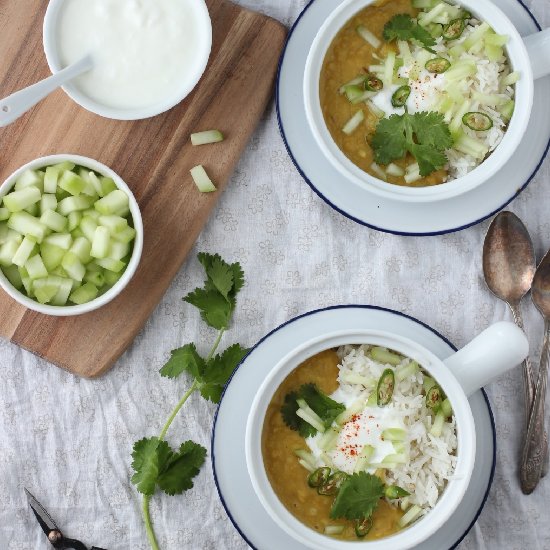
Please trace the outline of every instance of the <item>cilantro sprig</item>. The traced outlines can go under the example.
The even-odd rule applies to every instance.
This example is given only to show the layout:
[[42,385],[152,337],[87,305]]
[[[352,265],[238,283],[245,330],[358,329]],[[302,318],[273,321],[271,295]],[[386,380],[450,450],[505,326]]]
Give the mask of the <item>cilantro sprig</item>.
[[341,486],[335,499],[331,509],[330,516],[333,519],[345,518],[351,520],[361,520],[369,518],[377,507],[380,500],[385,494],[384,485],[380,478],[374,475],[364,472],[360,472],[347,477]]
[[413,114],[405,113],[401,115],[394,114],[388,118],[384,118],[379,122],[371,142],[377,164],[387,165],[395,160],[403,158],[409,152],[419,164],[421,176],[426,176],[439,169],[444,167],[447,162],[445,150],[451,147],[453,143],[449,128],[445,122],[442,114],[434,112],[421,112]]
[[345,410],[345,406],[338,402],[332,399],[317,388],[315,384],[310,384],[301,385],[298,391],[291,392],[286,395],[281,411],[285,424],[293,430],[298,431],[301,436],[305,438],[316,434],[318,430],[308,423],[296,414],[299,408],[297,400],[302,398],[307,404],[321,419],[326,428],[330,427],[337,416]]
[[385,26],[383,32],[384,39],[389,42],[394,40],[411,41],[418,43],[430,52],[435,53],[431,47],[437,43],[430,33],[416,22],[409,14],[397,14],[388,21]]
[[247,353],[247,349],[238,344],[231,345],[221,353],[216,353],[224,333],[229,327],[236,305],[236,298],[244,283],[244,273],[238,263],[229,264],[218,255],[199,253],[198,258],[206,273],[206,279],[202,288],[196,288],[183,299],[198,308],[205,323],[219,331],[208,355],[202,358],[193,342],[172,351],[169,359],[159,372],[163,377],[175,379],[186,373],[192,378],[192,383],[170,415],[158,437],[143,438],[134,444],[132,456],[134,473],[132,481],[143,496],[143,516],[148,539],[153,550],[159,550],[149,511],[150,498],[160,489],[169,495],[180,494],[193,487],[193,480],[205,462],[206,448],[192,441],[185,441],[175,451],[164,439],[171,424],[189,397],[197,390],[205,399],[216,403],[220,401],[223,390],[232,373]]

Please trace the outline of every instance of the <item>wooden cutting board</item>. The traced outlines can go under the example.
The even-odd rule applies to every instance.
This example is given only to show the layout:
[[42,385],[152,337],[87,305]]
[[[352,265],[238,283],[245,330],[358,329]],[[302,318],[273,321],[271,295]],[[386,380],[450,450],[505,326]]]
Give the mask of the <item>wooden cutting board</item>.
[[[110,368],[128,347],[162,297],[187,255],[223,190],[242,152],[272,95],[278,59],[286,36],[285,28],[273,19],[241,8],[225,0],[207,0],[213,24],[213,48],[208,68],[197,88],[185,101],[167,113],[148,120],[133,122],[110,121],[89,113],[74,103],[60,89],[11,126],[0,129],[0,182],[24,163],[41,156],[58,153],[74,153],[94,158],[113,168],[128,184],[139,202],[144,222],[144,250],[138,271],[125,291],[114,301],[94,312],[79,317],[57,318],[41,315],[20,306],[0,289],[0,335],[60,367],[80,376],[96,377]],[[0,98],[49,75],[42,45],[42,22],[47,2],[39,0],[0,0]],[[206,196],[198,192],[189,175],[189,168],[203,163],[219,190]],[[190,132],[213,128],[223,130],[227,140],[220,144],[193,148],[189,142]]]

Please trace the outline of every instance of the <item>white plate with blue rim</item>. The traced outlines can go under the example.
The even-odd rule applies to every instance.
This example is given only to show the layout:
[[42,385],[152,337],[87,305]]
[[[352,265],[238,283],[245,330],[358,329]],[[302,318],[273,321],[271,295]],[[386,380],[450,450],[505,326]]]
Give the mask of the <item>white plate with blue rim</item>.
[[[214,477],[221,501],[235,527],[250,547],[260,550],[300,550],[304,548],[277,525],[264,509],[254,491],[247,469],[245,454],[245,432],[249,411],[258,389],[272,368],[285,356],[304,342],[313,338],[329,325],[332,330],[373,329],[384,330],[412,339],[442,359],[451,355],[456,349],[446,338],[424,323],[399,312],[374,306],[349,305],[331,307],[302,315],[282,325],[259,341],[235,371],[224,393],[216,414],[212,436],[211,453]],[[476,425],[476,465],[468,490],[451,520],[420,546],[418,550],[442,550],[456,547],[475,523],[485,504],[494,476],[496,457],[496,435],[494,421],[487,395],[482,389],[469,398]]]
[[[314,191],[333,208],[354,221],[378,230],[394,234],[419,236],[443,234],[461,230],[487,219],[506,206],[524,190],[541,166],[550,146],[550,76],[536,81],[532,116],[522,143],[503,168],[482,185],[463,195],[435,203],[407,203],[382,197],[363,187],[342,184],[342,176],[325,156],[317,144],[307,122],[302,95],[304,71],[309,50],[320,27],[341,0],[312,0],[306,7],[291,30],[280,63],[277,84],[277,109],[280,129],[288,151],[298,171]],[[521,0],[499,0],[498,5],[515,25],[522,36],[531,35],[542,28]]]

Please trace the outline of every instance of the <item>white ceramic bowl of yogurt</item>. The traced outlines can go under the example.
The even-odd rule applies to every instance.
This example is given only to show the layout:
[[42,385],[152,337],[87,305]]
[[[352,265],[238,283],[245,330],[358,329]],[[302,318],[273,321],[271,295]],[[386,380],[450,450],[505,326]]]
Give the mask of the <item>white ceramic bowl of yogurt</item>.
[[50,0],[44,20],[43,41],[46,56],[51,72],[55,73],[90,54],[94,63],[94,68],[62,87],[64,91],[77,103],[86,109],[103,117],[121,120],[134,120],[148,118],[164,112],[178,104],[195,88],[207,66],[212,44],[212,26],[205,0]]

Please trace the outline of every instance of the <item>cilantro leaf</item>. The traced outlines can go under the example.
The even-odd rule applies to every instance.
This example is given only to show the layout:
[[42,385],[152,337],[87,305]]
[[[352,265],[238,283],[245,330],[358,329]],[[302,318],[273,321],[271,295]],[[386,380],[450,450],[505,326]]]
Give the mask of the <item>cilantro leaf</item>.
[[244,357],[245,357],[249,350],[240,346],[240,344],[234,344],[228,348],[221,354],[216,355],[207,363],[199,381],[200,382],[199,389],[202,396],[206,399],[208,399],[215,403],[219,403],[225,385],[236,368]]
[[316,434],[317,430],[312,426],[296,414],[299,407],[297,403],[297,399],[304,399],[308,405],[321,419],[326,428],[331,426],[335,418],[345,410],[345,406],[335,401],[318,389],[315,384],[305,384],[300,387],[298,391],[291,392],[285,396],[284,404],[280,410],[286,425],[293,430],[298,431],[302,437],[308,437]]
[[172,350],[170,359],[169,360],[160,371],[161,376],[169,378],[176,378],[186,371],[194,378],[198,378],[204,369],[204,361],[198,353],[195,344],[191,343],[177,349]]
[[206,454],[206,449],[200,445],[191,441],[187,441],[180,446],[179,452],[172,453],[158,478],[158,485],[164,492],[170,495],[180,494],[186,490],[190,489],[194,486],[192,479],[199,473],[200,469],[204,463]]
[[135,472],[131,480],[136,485],[139,492],[146,495],[153,495],[159,474],[165,466],[170,456],[171,451],[168,445],[165,441],[160,441],[155,437],[151,438],[145,438],[135,443],[132,455],[133,459],[132,466]]
[[397,14],[386,23],[383,32],[384,39],[389,42],[393,40],[414,41],[419,43],[430,52],[435,53],[430,47],[436,44],[436,42],[429,32],[415,22],[409,14]]
[[376,162],[383,165],[387,165],[393,161],[404,157],[408,151],[418,162],[421,176],[426,176],[446,165],[447,159],[444,151],[452,146],[453,142],[448,126],[445,122],[442,114],[434,112],[422,112],[413,114],[393,115],[380,121],[371,142],[375,155]]
[[157,485],[169,495],[180,494],[184,491],[193,487],[192,479],[199,473],[200,468],[204,462],[206,454],[205,448],[191,441],[183,443],[178,452],[174,452],[166,442],[155,437],[143,439],[135,443],[132,455],[133,459],[132,466],[135,472],[131,480],[137,487],[138,491],[145,495],[153,495]]
[[218,330],[225,329],[228,327],[232,312],[232,304],[220,293],[214,289],[207,290],[198,288],[186,296],[183,300],[200,309],[202,319],[210,326]]
[[350,475],[342,484],[331,508],[330,517],[333,519],[341,518],[361,520],[370,517],[378,505],[380,500],[384,495],[384,486],[381,480],[377,476],[363,472]]
[[228,264],[217,254],[213,255],[205,253],[199,253],[198,258],[205,270],[207,277],[204,284],[204,288],[197,288],[183,299],[200,310],[202,319],[210,326],[218,330],[227,329],[236,303],[236,296],[244,284],[244,275],[239,263]]

